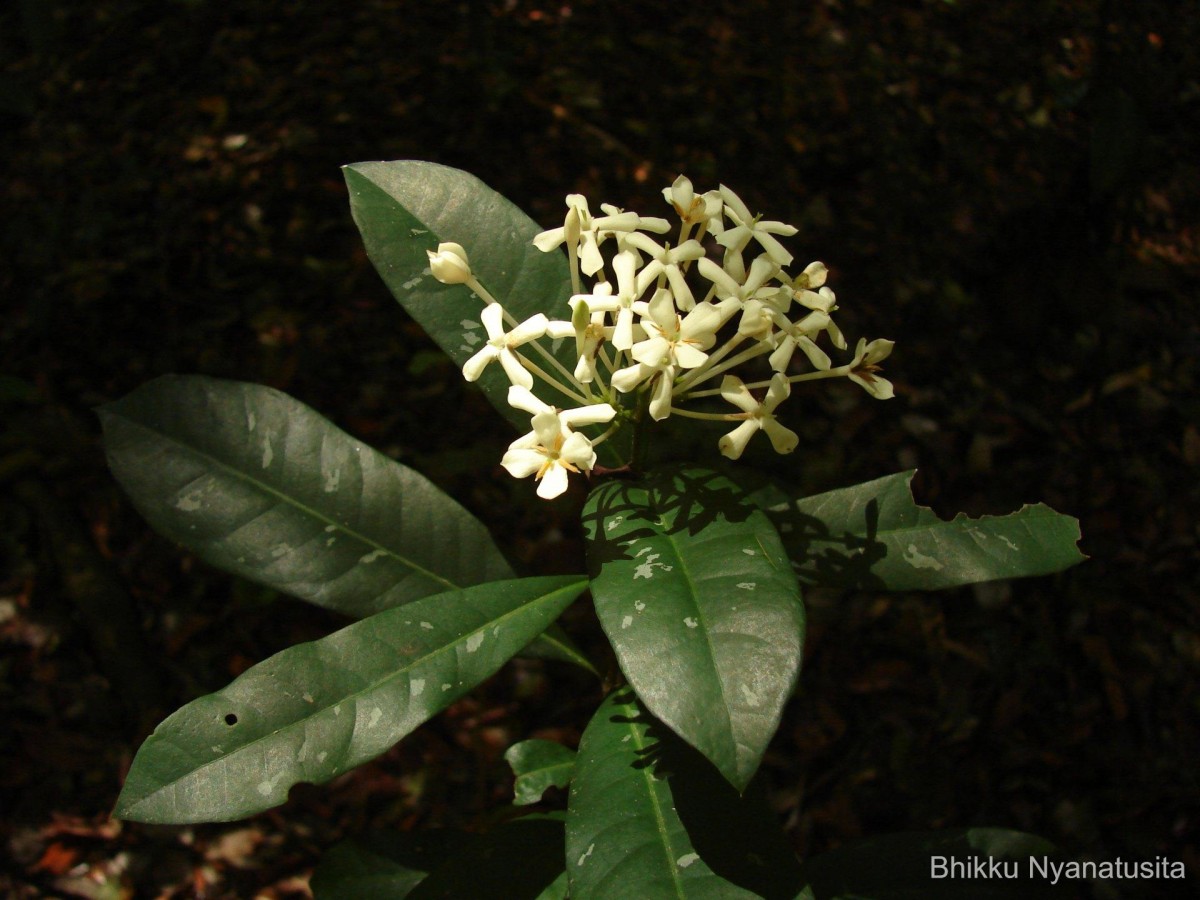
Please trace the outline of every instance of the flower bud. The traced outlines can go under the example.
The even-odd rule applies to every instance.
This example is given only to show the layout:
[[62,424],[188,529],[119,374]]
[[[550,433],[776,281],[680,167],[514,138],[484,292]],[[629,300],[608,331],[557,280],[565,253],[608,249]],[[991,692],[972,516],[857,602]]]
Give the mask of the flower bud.
[[427,251],[431,272],[435,279],[444,284],[465,284],[474,278],[470,267],[465,249],[457,243],[440,243],[436,253],[432,251]]

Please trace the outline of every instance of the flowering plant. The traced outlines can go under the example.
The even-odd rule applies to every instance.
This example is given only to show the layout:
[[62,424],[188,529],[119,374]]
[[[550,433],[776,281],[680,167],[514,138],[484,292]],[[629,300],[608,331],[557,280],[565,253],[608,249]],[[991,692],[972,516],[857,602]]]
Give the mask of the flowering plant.
[[[577,749],[542,740],[519,741],[505,754],[515,774],[514,807],[538,804],[551,786],[568,789],[566,810],[512,818],[486,835],[459,835],[432,845],[410,834],[337,847],[313,877],[318,897],[361,896],[366,884],[387,883],[389,896],[616,897],[882,896],[913,878],[899,862],[875,873],[865,861],[907,859],[926,846],[1003,856],[1041,846],[1034,837],[978,829],[853,848],[800,864],[751,783],[797,681],[804,644],[803,586],[927,589],[1058,571],[1079,561],[1077,522],[1038,504],[1008,516],[945,521],[913,503],[907,472],[805,498],[784,485],[747,490],[716,467],[655,461],[653,437],[664,421],[695,420],[722,457],[738,461],[759,430],[777,453],[795,452],[799,437],[785,424],[794,384],[844,376],[880,400],[894,393],[879,371],[893,343],[860,338],[852,354],[833,318],[838,303],[819,261],[796,271],[782,242],[795,228],[754,215],[727,186],[701,194],[682,176],[663,192],[674,219],[643,216],[569,195],[563,225],[542,231],[511,204],[466,173],[427,163],[399,162],[347,166],[352,209],[372,260],[395,296],[518,430],[499,464],[551,501],[587,478],[583,518],[588,574],[519,577],[482,523],[414,471],[364,446],[291,397],[254,385],[188,376],[160,378],[101,410],[111,468],[151,523],[213,564],[359,620],[323,639],[286,649],[167,718],[139,749],[117,806],[119,817],[149,822],[227,821],[277,806],[296,782],[322,783],[383,752],[521,653],[609,672]],[[608,662],[589,659],[554,620],[586,591],[612,652]],[[837,366],[823,345],[850,357]]]

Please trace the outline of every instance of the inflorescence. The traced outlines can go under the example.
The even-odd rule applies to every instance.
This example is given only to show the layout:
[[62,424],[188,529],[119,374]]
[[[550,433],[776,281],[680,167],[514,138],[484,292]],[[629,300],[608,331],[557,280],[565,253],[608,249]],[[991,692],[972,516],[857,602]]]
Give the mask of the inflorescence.
[[[602,216],[593,216],[583,195],[567,195],[564,225],[536,235],[534,245],[546,253],[565,245],[572,277],[569,320],[551,320],[540,313],[519,324],[473,275],[465,248],[446,242],[429,254],[431,274],[445,284],[465,284],[485,303],[480,315],[488,340],[462,367],[467,381],[476,381],[488,365],[497,360],[510,380],[508,403],[531,415],[530,432],[512,442],[501,463],[514,477],[536,476],[539,496],[552,499],[566,490],[569,472],[590,472],[597,462],[594,448],[628,421],[663,420],[672,415],[737,423],[717,444],[722,455],[737,460],[756,431],[764,431],[777,453],[793,452],[798,436],[778,421],[775,413],[796,383],[846,376],[879,400],[893,397],[893,385],[879,375],[879,364],[891,353],[893,341],[859,339],[851,360],[837,367],[818,343],[824,337],[836,350],[847,350],[847,342],[831,316],[838,309],[824,263],[812,262],[796,275],[788,274],[793,258],[776,237],[796,234],[796,227],[752,215],[741,199],[726,186],[699,195],[682,175],[662,193],[681,222],[674,246],[651,236],[670,233],[672,222],[601,204]],[[572,410],[554,407],[534,395],[536,378],[581,404]],[[539,340],[574,340],[576,364],[570,371]],[[746,382],[729,371],[764,356],[771,376]],[[737,411],[715,412],[687,408],[685,404],[719,395]],[[591,439],[577,428],[609,423],[609,429]],[[809,364],[806,371],[791,375],[798,352]]]

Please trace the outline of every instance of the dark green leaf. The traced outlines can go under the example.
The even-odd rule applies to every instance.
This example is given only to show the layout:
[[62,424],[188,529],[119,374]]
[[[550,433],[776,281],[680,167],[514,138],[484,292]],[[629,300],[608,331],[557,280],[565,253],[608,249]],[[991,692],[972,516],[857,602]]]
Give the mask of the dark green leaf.
[[[540,312],[552,319],[569,319],[570,277],[565,256],[561,252],[543,253],[532,245],[533,236],[543,230],[514,205],[470,174],[427,161],[364,162],[344,167],[353,217],[361,232],[369,258],[397,300],[459,366],[477,351],[486,335],[479,320],[482,302],[464,285],[445,286],[431,276],[426,251],[435,250],[440,242],[456,242],[467,250],[472,270],[481,283],[518,322]],[[489,366],[478,383],[494,406],[521,432],[529,431],[529,415],[507,405],[508,380],[497,365]],[[581,406],[580,402],[539,385],[536,392],[548,402],[561,407]],[[571,371],[575,366],[574,343],[564,340],[559,360]],[[545,369],[542,360],[530,352],[531,358]]]
[[293,783],[321,783],[382,753],[423,722],[480,683],[557,618],[586,584],[576,578],[556,576],[496,582],[428,597],[365,619],[318,641],[294,646],[249,669],[224,689],[191,702],[163,722],[139,749],[117,804],[116,816],[143,822],[175,823],[225,821],[246,817],[284,802]]
[[582,738],[570,794],[567,822],[567,866],[572,898],[751,898],[793,898],[799,890],[799,868],[783,834],[765,809],[739,795],[706,760],[647,715],[629,690],[610,696],[593,718]]
[[[979,828],[930,832],[894,834],[862,841],[806,861],[803,872],[817,899],[858,898],[865,900],[1020,900],[1062,896],[1050,881],[1039,877],[1030,878],[1030,859],[1054,858],[1055,848],[1045,840],[1029,834],[1002,829]],[[984,871],[993,871],[997,877],[971,877],[976,868],[949,870],[950,859],[967,866],[979,859]],[[990,860],[995,860],[996,869],[990,869]],[[1069,890],[1064,881],[1059,888]],[[944,861],[946,869],[936,868]]]
[[650,711],[710,759],[739,790],[749,782],[775,730],[800,668],[805,622],[798,584],[773,526],[733,483],[718,474],[702,470],[658,472],[641,481],[609,481],[591,492],[584,517],[595,607],[626,677]]
[[551,787],[565,787],[570,781],[574,764],[575,752],[553,741],[537,739],[530,739],[513,745],[505,752],[505,758],[512,769],[515,777],[514,794],[514,804],[519,806],[538,803],[547,789]]
[[932,510],[915,505],[910,484],[915,471],[905,471],[856,486],[793,500],[775,489],[757,491],[752,498],[769,513],[780,532],[802,583],[813,585],[879,588],[893,590],[938,589],[991,580],[1048,574],[1060,571],[1086,559],[1075,546],[1080,537],[1078,521],[1040,504],[1026,506],[1014,514],[971,519],[960,513],[951,522],[940,519]]
[[211,564],[305,600],[353,616],[363,616],[445,590],[511,577],[513,573],[482,524],[418,473],[386,457],[343,432],[313,410],[285,394],[263,386],[194,376],[165,376],[100,409],[110,467],[141,512],[158,531],[188,547]]

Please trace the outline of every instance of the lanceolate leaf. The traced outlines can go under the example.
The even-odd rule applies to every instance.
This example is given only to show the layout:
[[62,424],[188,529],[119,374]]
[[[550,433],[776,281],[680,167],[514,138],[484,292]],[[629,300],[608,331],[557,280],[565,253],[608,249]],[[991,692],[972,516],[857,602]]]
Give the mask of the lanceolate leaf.
[[640,481],[609,481],[591,492],[584,514],[595,608],[627,678],[650,711],[711,760],[731,783],[741,790],[748,783],[778,725],[783,704],[790,695],[800,666],[805,621],[798,585],[771,521],[730,481],[710,470],[663,471]]
[[496,582],[432,596],[360,621],[321,640],[289,648],[244,673],[223,690],[191,702],[163,722],[139,749],[117,805],[116,816],[137,821],[167,823],[226,821],[245,817],[283,803],[293,783],[321,783],[382,753],[423,722],[486,679],[561,613],[586,585],[577,578],[556,576]]
[[565,787],[570,781],[574,765],[575,752],[553,741],[538,739],[530,739],[511,746],[505,753],[505,758],[512,769],[515,777],[514,794],[514,805],[527,805],[539,802],[547,789],[551,787]]
[[[565,256],[560,252],[544,253],[533,247],[532,240],[542,229],[509,201],[466,172],[426,161],[363,162],[344,167],[354,220],[359,227],[369,257],[396,299],[460,367],[488,339],[478,317],[484,304],[464,285],[445,286],[431,276],[426,250],[435,250],[439,242],[454,242],[466,248],[472,270],[481,283],[518,322],[540,312],[552,319],[569,319],[570,277]],[[507,404],[508,380],[497,365],[489,366],[478,383],[495,407],[522,433],[529,431],[529,415]],[[573,407],[581,403],[540,385],[537,393],[554,406]],[[574,368],[574,343],[563,341],[560,361],[570,370]],[[545,369],[547,364],[528,347],[531,358]]]
[[1075,546],[1080,537],[1078,521],[1040,504],[1026,506],[1013,514],[972,519],[960,514],[950,521],[941,520],[932,510],[915,504],[911,491],[912,470],[855,486],[796,500],[770,488],[756,493],[753,499],[766,509],[779,530],[802,583],[844,587],[872,587],[892,590],[939,589],[991,580],[1048,574],[1063,570],[1086,559]]
[[759,820],[747,816],[748,805],[693,751],[651,719],[628,690],[609,697],[595,715],[582,737],[569,799],[566,853],[572,900],[643,898],[793,898],[800,888],[798,866],[781,831],[766,814]]
[[122,399],[100,409],[110,467],[139,510],[158,531],[188,547],[211,564],[321,606],[361,617],[441,591],[509,577],[514,574],[482,524],[424,477],[361,443],[300,402],[265,386],[193,376],[166,376],[148,383]]

